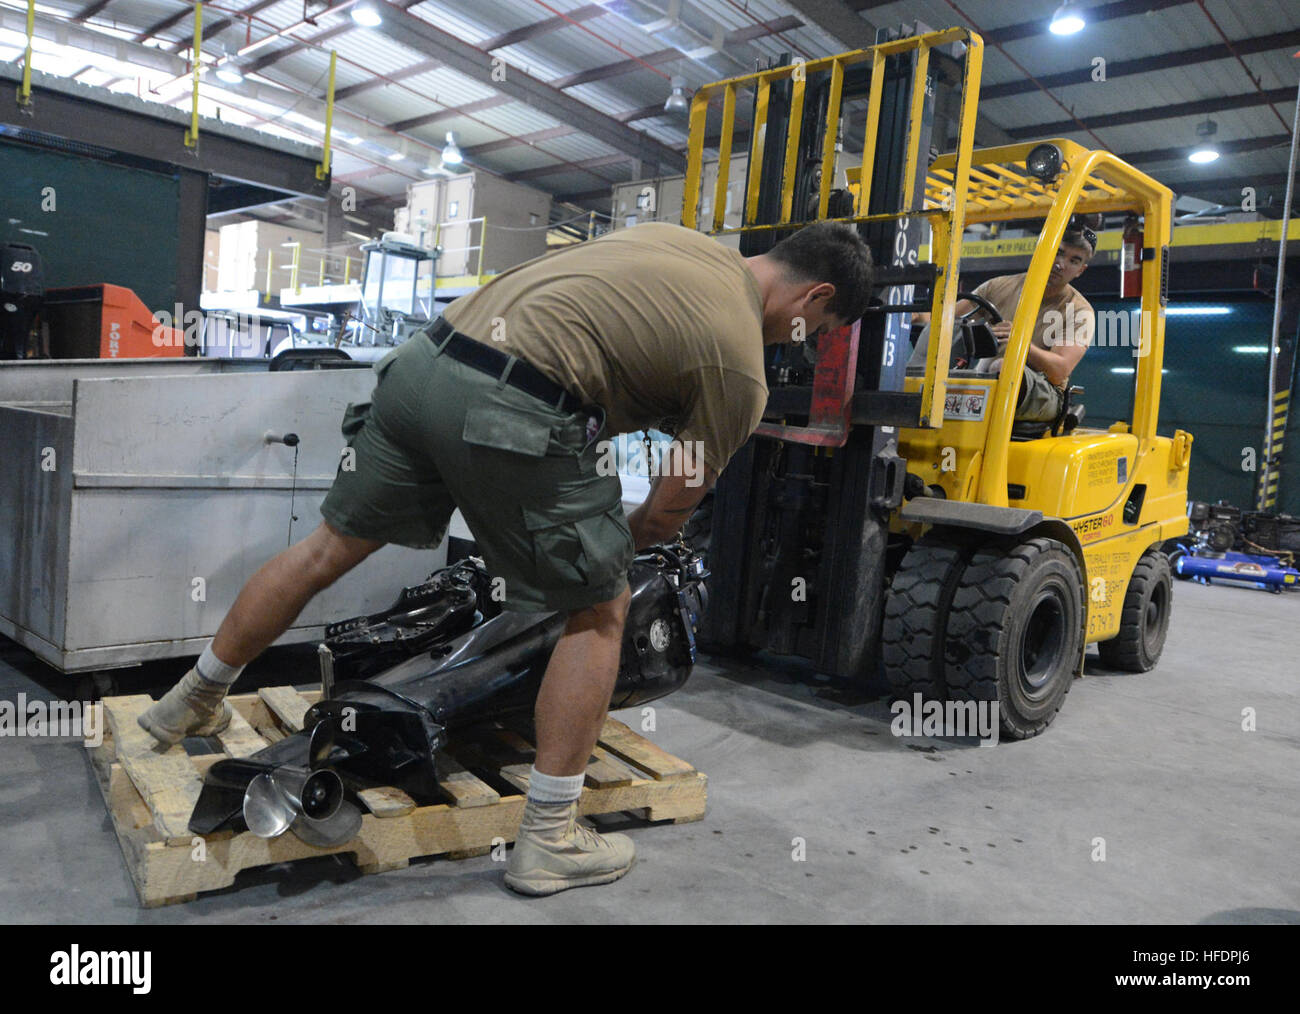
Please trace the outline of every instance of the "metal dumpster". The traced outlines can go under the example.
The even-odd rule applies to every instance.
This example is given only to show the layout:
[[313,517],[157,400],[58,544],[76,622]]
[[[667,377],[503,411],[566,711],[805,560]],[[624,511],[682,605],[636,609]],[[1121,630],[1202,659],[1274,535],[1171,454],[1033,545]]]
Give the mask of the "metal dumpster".
[[[367,401],[375,379],[371,369],[267,372],[265,362],[187,358],[171,360],[77,360],[0,362],[0,631],[64,673],[83,672],[200,653],[248,577],[276,552],[310,532],[320,521],[319,506],[336,472],[344,442],[339,427],[347,403]],[[317,640],[326,622],[387,607],[402,587],[420,582],[446,560],[446,544],[435,551],[385,547],[310,603],[279,644]],[[297,450],[265,438],[291,432],[301,438]]]

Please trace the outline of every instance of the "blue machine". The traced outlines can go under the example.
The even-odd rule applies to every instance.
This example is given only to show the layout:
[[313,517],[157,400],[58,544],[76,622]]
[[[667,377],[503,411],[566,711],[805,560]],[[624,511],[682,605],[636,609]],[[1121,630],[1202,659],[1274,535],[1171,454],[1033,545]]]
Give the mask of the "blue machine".
[[1208,584],[1214,579],[1248,583],[1279,594],[1285,588],[1300,588],[1300,571],[1282,565],[1275,557],[1251,555],[1235,552],[1213,553],[1200,547],[1187,548],[1180,546],[1170,554],[1170,561],[1177,576],[1182,579],[1198,579]]

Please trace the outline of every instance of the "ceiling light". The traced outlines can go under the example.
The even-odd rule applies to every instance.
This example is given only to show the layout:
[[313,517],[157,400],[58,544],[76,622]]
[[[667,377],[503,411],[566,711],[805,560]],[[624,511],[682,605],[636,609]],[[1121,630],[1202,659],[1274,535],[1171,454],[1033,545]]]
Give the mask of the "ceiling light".
[[1208,119],[1197,126],[1197,135],[1202,139],[1200,144],[1188,154],[1188,160],[1194,163],[1204,164],[1216,161],[1220,156],[1220,152],[1215,144],[1211,140],[1217,131],[1217,125],[1212,119]]
[[457,165],[463,163],[463,155],[457,144],[455,132],[449,130],[446,135],[446,144],[442,150],[442,162],[447,165]]
[[350,13],[354,22],[365,28],[373,28],[379,26],[382,22],[382,16],[374,3],[369,0],[363,0],[352,7]]
[[670,79],[671,91],[664,105],[664,111],[673,114],[685,113],[689,109],[689,104],[684,93],[685,81],[683,77],[674,76]]
[[387,157],[388,160],[394,162],[400,161],[405,157],[403,152],[399,150],[390,153]]
[[1086,23],[1078,4],[1071,2],[1066,2],[1061,5],[1053,15],[1049,28],[1053,34],[1064,35],[1074,34],[1082,30]]
[[233,85],[240,84],[243,80],[243,76],[237,65],[231,62],[223,62],[217,65],[215,73],[217,78],[223,82]]

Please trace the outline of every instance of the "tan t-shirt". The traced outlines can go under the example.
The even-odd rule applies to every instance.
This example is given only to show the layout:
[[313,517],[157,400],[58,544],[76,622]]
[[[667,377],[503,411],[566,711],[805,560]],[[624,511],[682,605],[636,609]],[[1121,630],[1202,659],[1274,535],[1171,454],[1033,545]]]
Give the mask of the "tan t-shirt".
[[757,281],[739,253],[694,230],[665,223],[647,223],[562,249],[509,269],[482,288],[451,303],[443,316],[460,332],[523,359],[578,397],[605,409],[611,434],[670,427],[682,441],[699,441],[706,467],[717,473],[757,427],[767,402],[762,331],[762,300]]
[[[1031,341],[1041,348],[1049,350],[1064,345],[1090,346],[1095,333],[1095,314],[1089,302],[1072,286],[1066,285],[1059,296],[1054,300],[1045,295],[1041,303],[1039,318],[1035,325]],[[983,297],[993,304],[1005,320],[1012,319],[1022,296],[1027,274],[994,277],[974,289],[975,294]],[[980,360],[975,369],[994,373],[1001,366],[1001,358]]]

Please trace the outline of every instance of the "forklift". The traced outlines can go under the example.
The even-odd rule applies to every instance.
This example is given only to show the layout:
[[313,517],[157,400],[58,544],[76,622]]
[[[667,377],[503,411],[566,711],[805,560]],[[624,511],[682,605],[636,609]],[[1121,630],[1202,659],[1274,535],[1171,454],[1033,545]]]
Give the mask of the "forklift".
[[[1054,720],[1092,642],[1110,667],[1148,671],[1161,657],[1172,605],[1172,581],[1161,543],[1187,531],[1186,495],[1191,435],[1158,436],[1172,193],[1112,154],[1060,140],[974,149],[983,41],[974,31],[881,31],[874,47],[817,60],[788,63],[707,85],[693,96],[682,224],[719,237],[738,234],[741,254],[758,255],[804,224],[826,219],[855,225],[877,263],[877,295],[864,318],[807,345],[768,349],[769,403],[762,424],[721,475],[712,497],[708,560],[713,575],[702,639],[711,650],[735,653],[763,650],[806,658],[824,675],[861,684],[883,675],[896,699],[995,704],[1004,738],[1039,735]],[[1099,212],[1136,214],[1143,227],[1131,270],[1140,271],[1141,323],[1130,417],[1103,430],[1083,428],[1078,388],[1052,424],[1014,421],[1018,392],[1043,290],[1071,216]],[[999,374],[978,373],[968,365],[997,352],[991,331],[975,318],[997,311],[959,288],[962,235],[971,224],[1042,221]],[[725,192],[741,94],[752,95],[744,210],[739,228],[724,228]],[[711,223],[698,221],[706,137],[719,159]],[[911,368],[910,317],[921,310],[934,322],[924,353]],[[863,155],[855,168],[848,147],[861,136]],[[958,300],[978,305],[958,319]],[[707,135],[720,101],[721,127]]]

